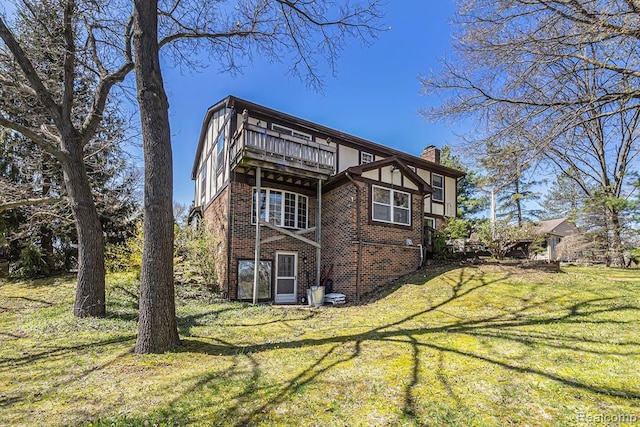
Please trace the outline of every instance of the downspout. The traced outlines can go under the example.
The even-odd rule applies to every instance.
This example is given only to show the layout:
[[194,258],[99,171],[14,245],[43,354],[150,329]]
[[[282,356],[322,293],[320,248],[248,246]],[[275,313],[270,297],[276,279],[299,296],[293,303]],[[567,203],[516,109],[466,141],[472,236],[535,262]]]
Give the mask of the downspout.
[[425,257],[425,246],[424,246],[426,234],[425,233],[426,229],[424,216],[426,199],[429,195],[424,195],[422,198],[422,203],[423,203],[422,207],[421,216],[421,241],[419,245],[420,249],[420,261],[419,268],[424,267]]
[[356,268],[356,284],[355,288],[356,294],[356,301],[359,301],[359,293],[361,278],[362,252],[361,224],[360,205],[360,191],[359,187],[353,178],[349,174],[348,172],[345,172],[345,176],[352,182],[355,187],[356,191],[356,223],[358,246],[358,250]]

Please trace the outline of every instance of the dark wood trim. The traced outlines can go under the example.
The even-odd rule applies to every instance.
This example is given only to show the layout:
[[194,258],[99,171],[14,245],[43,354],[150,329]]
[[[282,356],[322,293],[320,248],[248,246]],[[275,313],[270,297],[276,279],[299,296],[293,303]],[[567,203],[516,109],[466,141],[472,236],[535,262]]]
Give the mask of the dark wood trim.
[[[410,223],[409,225],[405,225],[387,222],[377,221],[372,218],[373,192],[373,185],[391,190],[396,190],[397,188],[385,186],[378,183],[368,185],[368,204],[367,208],[368,214],[368,224],[374,226],[381,226],[399,229],[408,230],[413,230],[413,213],[414,205],[411,192],[409,195],[410,197],[410,204],[409,215]],[[418,195],[420,193],[412,193]]]
[[203,212],[207,210],[212,203],[219,198],[222,193],[229,187],[229,179],[227,179],[220,188],[212,198],[209,202],[207,202],[203,209]]
[[[275,181],[262,177],[261,181],[262,183],[262,188],[269,188],[297,193],[315,199],[317,195],[315,189],[308,187],[299,186],[292,184],[283,183],[279,181]],[[254,176],[249,176],[245,174],[238,174],[239,178],[236,182],[248,185],[254,188],[256,184]]]
[[353,177],[355,180],[369,184],[371,184],[386,188],[392,189],[396,189],[405,192],[418,195],[423,195],[423,193],[418,190],[388,183],[377,180],[373,180],[368,178],[355,176],[357,177]]

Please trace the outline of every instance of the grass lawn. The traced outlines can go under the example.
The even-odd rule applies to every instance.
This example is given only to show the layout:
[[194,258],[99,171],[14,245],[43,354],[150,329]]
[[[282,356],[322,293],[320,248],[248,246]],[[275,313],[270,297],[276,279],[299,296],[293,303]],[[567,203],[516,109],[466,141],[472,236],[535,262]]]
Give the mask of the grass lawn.
[[74,277],[32,282],[0,282],[0,425],[293,425],[297,426],[444,425],[449,426],[640,425],[640,270],[571,267],[558,274],[526,272],[509,267],[483,266],[414,275],[379,299],[359,306],[312,309],[209,301],[204,290],[180,288],[177,304],[182,347],[165,355],[133,355],[136,330],[135,282],[130,274],[108,276],[108,318],[99,319],[73,319]]

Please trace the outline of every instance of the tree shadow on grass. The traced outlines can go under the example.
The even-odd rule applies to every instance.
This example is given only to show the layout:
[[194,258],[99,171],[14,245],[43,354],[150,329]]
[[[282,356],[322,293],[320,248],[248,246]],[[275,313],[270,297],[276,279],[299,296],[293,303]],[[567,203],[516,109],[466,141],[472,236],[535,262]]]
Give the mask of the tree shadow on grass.
[[[240,312],[244,308],[232,306],[190,315],[182,316],[178,316],[177,321],[180,336],[190,337],[193,336],[191,329],[195,327],[206,326],[211,322],[216,321],[222,313],[236,311]],[[220,325],[224,327],[259,327],[271,324],[284,323],[309,320],[316,316],[318,313],[308,310],[300,310],[299,316],[293,317],[279,318],[270,320],[260,321],[253,323],[225,322]]]
[[92,348],[106,347],[113,344],[131,341],[135,341],[136,335],[125,335],[120,337],[70,346],[66,346],[54,347],[48,350],[44,351],[27,354],[19,357],[14,357],[0,358],[0,371],[13,369],[20,366],[25,365],[44,359],[63,358],[76,352]]
[[[243,392],[235,396],[234,404],[220,413],[220,420],[237,419],[237,425],[249,425],[259,423],[267,413],[299,389],[340,368],[342,364],[360,357],[361,345],[366,342],[389,342],[410,348],[412,364],[404,389],[405,398],[403,416],[419,423],[421,410],[413,393],[420,383],[420,366],[423,350],[436,351],[440,356],[440,371],[445,354],[455,355],[499,367],[511,372],[527,374],[546,379],[577,389],[604,396],[614,396],[626,399],[640,399],[640,391],[592,384],[534,365],[524,364],[485,352],[463,349],[433,341],[428,337],[442,333],[460,334],[481,339],[498,339],[531,346],[542,346],[578,353],[626,357],[639,355],[632,347],[640,347],[640,342],[627,341],[620,344],[629,348],[625,352],[601,348],[610,342],[605,339],[587,338],[550,331],[532,331],[529,327],[551,326],[555,329],[564,325],[600,324],[619,325],[638,322],[614,319],[619,312],[640,311],[640,307],[629,304],[613,304],[610,298],[594,298],[569,304],[560,304],[571,296],[567,293],[534,302],[527,297],[521,298],[522,306],[474,319],[457,318],[452,322],[443,325],[423,326],[408,325],[413,320],[429,321],[428,314],[436,310],[441,311],[455,301],[508,278],[508,273],[491,279],[482,272],[466,276],[462,269],[449,296],[419,311],[392,322],[359,333],[244,345],[231,344],[218,340],[214,342],[192,339],[185,342],[183,351],[191,351],[220,356],[248,357],[252,361],[255,375]],[[256,354],[277,349],[300,349],[329,346],[317,359],[297,375],[281,385],[278,392],[268,398],[262,397],[261,404],[256,407],[257,391],[256,385],[259,374],[259,363],[255,358]],[[453,399],[460,402],[444,374],[435,375]],[[345,346],[354,346],[349,354],[335,358],[336,351]],[[191,392],[196,392],[203,383],[195,385]],[[606,320],[597,316],[611,314]],[[204,378],[204,384],[212,380]]]
[[399,278],[391,283],[380,286],[366,294],[361,296],[357,304],[362,305],[366,305],[371,304],[390,296],[408,283],[426,283],[433,279],[459,267],[451,264],[441,264],[443,265],[438,265],[426,267],[418,271]]
[[[135,336],[130,335],[120,337],[70,346],[65,346],[55,347],[48,350],[13,358],[4,358],[0,359],[0,372],[7,371],[11,371],[45,359],[49,362],[70,357],[76,353],[96,348],[107,347],[111,345],[135,340]],[[45,388],[44,386],[39,387],[38,395],[39,399],[49,393],[56,393],[59,387],[63,386],[70,383],[79,381],[93,373],[106,368],[125,355],[131,353],[132,349],[126,351],[109,358],[107,362],[99,364],[92,364],[89,368],[83,369],[81,373],[79,374],[57,378]],[[34,398],[22,388],[13,390],[12,395],[5,395],[0,397],[0,408],[6,408],[18,403],[30,399]]]

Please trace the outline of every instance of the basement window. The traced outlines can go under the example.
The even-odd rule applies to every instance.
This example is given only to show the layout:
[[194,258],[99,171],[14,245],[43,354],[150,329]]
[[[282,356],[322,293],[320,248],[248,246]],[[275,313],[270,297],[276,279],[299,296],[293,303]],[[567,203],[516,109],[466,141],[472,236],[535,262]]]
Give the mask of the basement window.
[[[253,298],[254,271],[255,261],[251,260],[238,260],[238,283],[237,298],[241,300],[252,300]],[[258,285],[258,299],[262,300],[271,298],[272,261],[260,261],[258,276],[259,276]]]

